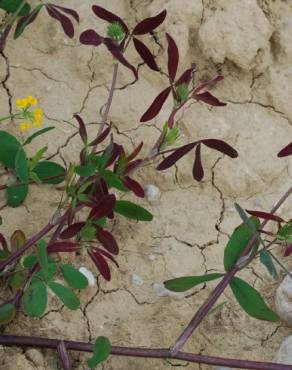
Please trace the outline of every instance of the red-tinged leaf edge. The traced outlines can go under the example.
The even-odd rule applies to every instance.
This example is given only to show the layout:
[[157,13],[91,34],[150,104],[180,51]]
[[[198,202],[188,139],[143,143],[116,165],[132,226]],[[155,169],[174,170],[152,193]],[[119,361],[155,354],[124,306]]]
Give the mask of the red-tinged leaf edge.
[[94,5],[93,4],[92,9],[93,11],[96,16],[110,23],[117,22],[122,26],[126,34],[127,32],[128,34],[129,30],[127,26],[123,20],[120,17],[113,13],[100,6]]
[[171,90],[171,87],[168,87],[159,94],[154,100],[150,106],[147,110],[143,115],[140,120],[140,122],[146,122],[152,119],[157,116],[166,100],[168,97]]
[[201,142],[208,147],[216,150],[232,158],[234,158],[238,157],[238,153],[235,149],[225,142],[221,140],[215,139],[206,139],[199,141]]
[[113,57],[126,67],[132,71],[135,77],[135,80],[138,80],[138,74],[136,68],[128,62],[122,53],[119,47],[109,38],[104,38],[103,42],[111,53]]
[[[17,39],[22,33],[27,26],[35,21],[41,9],[42,8],[35,8],[31,13],[26,16],[21,17],[19,20],[15,29],[14,35],[14,39]],[[22,27],[22,31],[21,29]]]
[[74,114],[74,117],[77,121],[79,125],[79,133],[81,138],[85,145],[87,142],[87,132],[85,124],[81,117],[77,114]]
[[8,250],[8,246],[5,238],[1,232],[0,234],[0,243],[2,246],[2,247],[5,252],[9,252]]
[[201,144],[199,144],[196,146],[195,153],[195,159],[193,167],[193,176],[195,180],[200,181],[202,180],[204,176],[204,172],[201,159]]
[[85,45],[89,45],[96,46],[96,47],[103,43],[104,38],[98,34],[97,33],[97,32],[92,29],[85,30],[87,31],[82,32],[79,38],[80,43],[84,44]]
[[285,222],[282,218],[276,215],[266,212],[261,211],[249,210],[246,209],[246,212],[253,216],[267,220],[279,222]]
[[64,15],[60,12],[54,7],[51,6],[47,4],[45,6],[47,11],[50,16],[51,17],[59,21],[62,27],[64,32],[69,38],[73,38],[74,36],[74,27],[72,21],[68,17]]
[[197,143],[198,142],[194,142],[194,143],[187,144],[175,150],[172,154],[167,157],[157,166],[157,170],[159,171],[164,170],[169,168],[173,165],[180,159],[190,151],[194,148]]
[[209,88],[213,86],[224,79],[224,76],[220,75],[217,76],[210,80],[206,81],[202,83],[194,90],[194,94],[196,94],[200,92],[206,88]]
[[103,246],[106,250],[115,255],[118,255],[119,251],[119,248],[117,243],[115,239],[111,233],[104,229],[100,227],[97,227],[97,232],[96,236],[99,241]]
[[143,146],[143,142],[141,142],[133,151],[130,155],[127,156],[127,162],[129,162],[133,160],[140,152]]
[[79,23],[80,20],[79,15],[76,11],[70,8],[63,7],[58,5],[53,4],[49,4],[52,6],[61,10],[61,11],[70,15]]
[[277,156],[279,157],[283,157],[292,155],[292,142],[289,144],[280,151]]
[[167,33],[166,32],[166,36],[168,44],[168,71],[169,77],[171,81],[174,81],[177,71],[179,59],[179,53],[178,48],[173,38]]
[[127,176],[123,176],[125,177],[122,180],[123,184],[137,196],[141,198],[143,198],[145,197],[145,193],[143,188],[142,187],[138,182],[131,178]]
[[77,235],[85,225],[87,223],[83,222],[78,222],[69,226],[68,228],[64,229],[60,235],[60,239],[69,239]]
[[175,86],[178,86],[184,83],[188,85],[191,80],[193,75],[196,70],[197,67],[196,64],[192,64],[192,65],[189,69],[185,70],[182,74],[178,79],[175,84]]
[[[114,142],[112,146],[111,144],[111,148],[110,157],[106,165],[106,167],[108,167],[112,165],[119,156],[120,155],[121,147],[121,146],[115,143]],[[105,154],[107,151],[106,149]]]
[[99,144],[106,139],[106,138],[109,134],[111,130],[112,126],[112,124],[110,124],[101,134],[97,136],[95,140],[94,140],[88,145],[90,146],[94,146]]
[[88,253],[92,260],[96,266],[101,275],[103,276],[105,280],[110,281],[111,278],[111,274],[108,263],[102,255],[100,252],[95,249],[94,251],[92,250],[88,251]]
[[5,47],[8,36],[10,31],[12,27],[12,25],[7,25],[9,26],[6,26],[3,32],[0,37],[0,52],[4,52],[3,51]]
[[124,175],[128,175],[134,170],[138,167],[140,166],[140,164],[144,161],[141,159],[137,159],[139,160],[135,160],[128,163],[124,171]]
[[47,250],[48,254],[52,253],[67,252],[74,252],[80,249],[81,248],[79,244],[78,243],[70,242],[55,242],[55,243],[48,245]]
[[95,249],[101,253],[103,255],[108,258],[113,262],[114,262],[117,267],[119,268],[119,264],[118,263],[112,255],[106,251],[102,249],[94,247],[96,248],[93,249]]
[[88,219],[99,219],[103,217],[106,217],[113,212],[114,206],[115,206],[116,198],[114,194],[110,194],[103,197],[99,202],[91,211],[89,215]]
[[164,22],[165,19],[168,11],[164,10],[163,11],[156,15],[157,16],[149,17],[147,18],[138,23],[135,27],[132,33],[135,35],[143,35],[149,33],[153,31]]
[[209,105],[218,107],[221,106],[226,106],[227,104],[223,102],[222,102],[210,93],[210,92],[207,91],[199,94],[193,94],[193,96],[197,101],[201,101]]
[[292,244],[291,244],[287,246],[284,253],[284,257],[290,256],[292,253]]
[[136,38],[134,36],[133,40],[135,48],[138,53],[142,59],[147,65],[149,68],[155,71],[159,71],[160,70],[157,64],[153,55],[146,45],[142,42]]

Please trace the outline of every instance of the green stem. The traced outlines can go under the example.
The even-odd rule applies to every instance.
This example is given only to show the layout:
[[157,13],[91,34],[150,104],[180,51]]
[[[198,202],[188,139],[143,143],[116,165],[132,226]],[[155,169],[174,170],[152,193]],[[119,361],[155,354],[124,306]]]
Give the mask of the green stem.
[[18,117],[19,116],[21,116],[21,117],[18,118],[21,118],[22,116],[23,115],[20,113],[16,113],[18,114],[14,114],[0,118],[0,122],[10,119],[13,119]]
[[3,33],[7,26],[12,25],[14,21],[17,17],[25,5],[26,4],[26,0],[23,0],[19,6],[14,13],[11,13],[10,15],[4,23],[0,28],[0,35],[1,37]]

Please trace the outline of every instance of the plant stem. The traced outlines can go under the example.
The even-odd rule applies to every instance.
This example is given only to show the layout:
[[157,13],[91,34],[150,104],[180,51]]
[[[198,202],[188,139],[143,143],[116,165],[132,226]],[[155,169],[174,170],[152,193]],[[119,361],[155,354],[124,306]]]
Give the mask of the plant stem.
[[7,19],[4,23],[0,28],[0,38],[4,32],[5,28],[9,25],[12,25],[14,21],[17,17],[23,8],[26,2],[26,0],[23,0],[20,4],[18,8],[17,8],[15,12],[10,14]]
[[[194,331],[197,328],[216,302],[237,272],[241,269],[235,264],[232,269],[228,272],[216,287],[207,299],[192,318],[188,325],[179,336],[174,345],[171,349],[171,353],[175,356],[183,346]],[[272,214],[285,202],[292,192],[292,185],[285,194],[281,198],[273,208],[270,213]],[[250,240],[246,247],[242,253],[241,256],[247,255],[249,253],[258,237],[259,232],[256,232]],[[263,229],[270,220],[264,220],[258,229]]]
[[[244,360],[222,358],[183,352],[179,352],[174,356],[172,356],[170,350],[166,348],[158,348],[156,349],[150,348],[128,347],[112,346],[111,355],[122,356],[146,358],[175,359],[181,360],[189,362],[206,364],[210,365],[225,366],[239,368],[261,370],[291,370],[291,365],[279,364],[267,362],[263,362]],[[71,350],[85,352],[93,352],[93,344],[74,341],[65,341],[57,339],[53,339],[36,337],[5,335],[0,335],[0,344],[6,346],[15,346],[56,349],[63,341],[63,344],[66,348],[66,350]]]

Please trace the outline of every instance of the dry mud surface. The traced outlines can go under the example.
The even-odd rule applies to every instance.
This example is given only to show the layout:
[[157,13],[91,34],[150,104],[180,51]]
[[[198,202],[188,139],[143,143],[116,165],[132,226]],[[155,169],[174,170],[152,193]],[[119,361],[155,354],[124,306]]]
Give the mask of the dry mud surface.
[[[226,107],[214,108],[199,103],[190,105],[178,119],[183,134],[180,144],[202,138],[222,138],[239,150],[239,158],[233,161],[211,150],[204,150],[203,156],[206,172],[204,181],[198,185],[191,177],[192,159],[190,155],[177,166],[161,174],[149,167],[136,175],[143,185],[154,184],[163,192],[160,201],[154,205],[141,201],[156,217],[147,225],[118,219],[114,227],[114,234],[119,242],[121,253],[119,257],[120,269],[114,271],[110,284],[99,278],[98,284],[82,293],[82,307],[73,313],[52,299],[50,308],[41,319],[31,319],[21,316],[5,329],[5,333],[45,336],[92,342],[99,335],[107,335],[114,345],[169,346],[215,286],[213,282],[194,290],[192,294],[164,295],[159,284],[166,279],[185,274],[197,275],[222,270],[223,251],[231,231],[240,222],[233,205],[235,201],[246,208],[269,210],[289,186],[292,178],[291,160],[277,158],[276,153],[291,141],[292,107],[292,4],[290,0],[85,0],[59,0],[58,4],[76,9],[82,18],[73,41],[66,38],[58,24],[44,14],[16,41],[10,40],[0,59],[0,99],[1,116],[14,109],[16,99],[30,94],[38,97],[45,112],[44,126],[55,125],[56,129],[46,136],[49,140],[48,156],[62,162],[76,161],[80,144],[72,114],[78,111],[86,122],[99,122],[100,109],[106,101],[112,70],[111,56],[101,47],[96,49],[78,44],[78,34],[87,28],[94,28],[103,33],[107,24],[96,18],[91,11],[91,5],[97,4],[116,12],[132,26],[139,20],[167,9],[167,20],[151,39],[144,39],[157,56],[159,65],[166,67],[165,30],[174,37],[180,48],[180,73],[193,62],[198,63],[197,81],[208,79],[219,73],[226,79],[215,88],[214,94],[228,103]],[[224,304],[221,308],[211,312],[185,346],[185,351],[254,360],[271,360],[283,339],[292,333],[284,324],[258,321],[247,316],[235,302],[229,288],[218,301]],[[117,141],[131,148],[142,140],[148,147],[157,137],[170,108],[169,102],[156,119],[146,124],[139,123],[139,119],[156,95],[166,84],[165,77],[140,64],[139,81],[132,84],[132,75],[121,65],[110,118]],[[7,235],[20,227],[30,236],[45,224],[59,202],[60,192],[51,188],[35,186],[23,206],[16,209],[5,209],[1,212],[4,222],[0,230]],[[61,369],[54,352],[1,348],[0,353],[0,368],[4,370]],[[101,368],[105,370],[161,370],[180,368],[210,370],[209,366],[192,364],[171,360],[151,360],[111,357]],[[259,290],[273,308],[275,291],[283,276],[274,282],[257,261],[240,274]],[[85,370],[86,355],[72,354],[73,369]],[[291,217],[291,199],[279,210],[281,215]],[[127,56],[134,63],[142,63],[130,48]],[[17,133],[12,122],[3,127]],[[31,150],[45,145],[38,139]],[[287,267],[291,270],[292,262],[286,259]],[[90,130],[93,134],[97,127],[91,124]],[[94,271],[93,264],[87,264]]]

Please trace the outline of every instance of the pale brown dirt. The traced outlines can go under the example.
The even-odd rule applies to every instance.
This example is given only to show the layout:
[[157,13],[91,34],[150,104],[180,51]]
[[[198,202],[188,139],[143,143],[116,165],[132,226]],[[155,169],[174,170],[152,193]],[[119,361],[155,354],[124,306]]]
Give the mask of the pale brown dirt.
[[[73,114],[78,111],[86,122],[99,122],[99,110],[106,101],[113,66],[111,58],[103,47],[96,49],[78,44],[78,35],[88,27],[104,33],[106,24],[92,15],[91,4],[98,4],[116,12],[132,26],[139,20],[167,8],[168,14],[166,22],[155,34],[155,39],[143,38],[158,56],[158,63],[166,69],[165,30],[177,40],[181,53],[180,73],[193,62],[198,64],[197,80],[209,79],[220,72],[226,79],[215,88],[214,94],[229,104],[224,108],[213,108],[199,103],[190,105],[178,119],[183,135],[179,144],[202,138],[223,138],[240,152],[239,159],[232,160],[206,148],[202,151],[206,177],[200,185],[192,179],[191,171],[193,158],[189,156],[179,162],[177,167],[158,174],[153,167],[147,167],[136,175],[143,185],[152,183],[161,189],[162,195],[158,204],[150,206],[145,199],[139,203],[154,213],[154,221],[146,225],[118,218],[113,231],[120,245],[120,270],[113,270],[113,280],[108,284],[99,277],[97,286],[81,293],[82,307],[73,313],[53,300],[49,309],[41,319],[29,319],[21,315],[4,329],[4,333],[36,335],[92,342],[99,335],[108,336],[114,345],[169,346],[216,284],[212,282],[194,290],[193,294],[158,296],[154,285],[172,277],[190,274],[196,275],[222,270],[223,250],[233,229],[240,221],[233,205],[235,201],[245,208],[269,210],[289,186],[292,176],[291,160],[277,158],[276,153],[291,141],[292,107],[292,40],[292,3],[287,0],[112,0],[62,1],[58,4],[76,9],[81,17],[80,25],[76,27],[76,37],[71,41],[64,35],[59,25],[44,14],[16,41],[10,40],[0,60],[0,115],[6,115],[14,107],[16,98],[34,94],[39,100],[46,116],[44,126],[53,125],[57,128],[46,136],[49,145],[48,156],[62,163],[76,160],[81,143],[77,135]],[[223,307],[210,313],[186,345],[185,350],[198,353],[254,360],[271,360],[280,344],[292,331],[283,324],[258,321],[246,315],[235,302],[228,288],[218,303],[226,302]],[[166,104],[159,116],[150,123],[140,124],[138,120],[166,82],[165,77],[141,64],[138,82],[134,83],[131,73],[121,65],[110,118],[113,123],[116,140],[130,149],[142,140],[147,144],[144,153],[157,137],[164,121],[169,114],[170,102]],[[34,186],[24,205],[16,209],[5,209],[0,213],[4,221],[0,231],[7,235],[20,227],[29,236],[45,225],[59,201],[61,193],[48,186]],[[0,353],[0,369],[51,370],[61,368],[54,352],[1,348]],[[173,361],[111,357],[101,368],[105,370],[160,370],[183,367],[206,370],[212,367]],[[269,304],[274,308],[274,295],[283,275],[275,282],[257,261],[240,274],[261,292]],[[73,369],[85,370],[86,355],[72,354]],[[291,200],[281,208],[279,214],[291,217]],[[82,255],[75,265],[85,265],[94,271],[93,265]],[[127,57],[134,63],[142,62],[130,48]],[[45,138],[31,145],[31,152],[46,144]],[[133,273],[144,280],[140,286],[133,282]],[[16,134],[13,122],[1,126]],[[97,126],[89,125],[89,130],[93,135]],[[288,268],[292,266],[291,260],[285,260]]]

